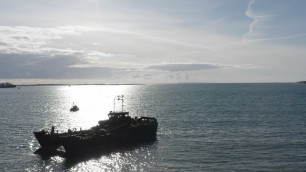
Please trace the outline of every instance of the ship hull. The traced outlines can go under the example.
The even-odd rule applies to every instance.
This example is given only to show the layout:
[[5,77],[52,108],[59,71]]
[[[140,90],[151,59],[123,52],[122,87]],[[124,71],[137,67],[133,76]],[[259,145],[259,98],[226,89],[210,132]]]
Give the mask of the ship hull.
[[50,134],[44,131],[40,131],[38,132],[34,132],[33,131],[34,135],[41,146],[41,148],[45,149],[54,150],[55,150],[62,145],[60,141],[60,134]]
[[73,131],[69,129],[68,132],[62,133],[55,133],[53,126],[50,133],[44,130],[37,132],[33,132],[40,145],[42,149],[48,152],[57,151],[55,150],[61,146],[64,146],[66,156],[68,157],[73,155],[82,154],[88,152],[92,150],[105,150],[111,147],[115,148],[120,146],[127,145],[149,141],[155,141],[158,123],[155,118],[147,117],[139,117],[132,118],[129,116],[124,116],[128,113],[112,113],[109,120],[101,121],[100,120],[99,125],[93,127],[87,130]]
[[145,124],[136,126],[130,125],[122,126],[114,131],[110,133],[104,134],[96,134],[85,137],[66,137],[62,138],[62,143],[66,153],[66,156],[69,157],[77,155],[89,153],[95,151],[104,151],[110,148],[115,148],[127,145],[133,145],[137,143],[140,143],[148,141],[155,141],[156,139],[157,123],[149,123]]

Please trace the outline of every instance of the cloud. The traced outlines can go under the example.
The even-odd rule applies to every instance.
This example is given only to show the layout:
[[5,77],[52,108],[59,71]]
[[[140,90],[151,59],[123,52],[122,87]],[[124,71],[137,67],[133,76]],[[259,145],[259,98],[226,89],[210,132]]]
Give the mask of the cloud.
[[[214,51],[208,51],[207,45],[212,46],[212,39],[217,43],[223,42],[229,39],[216,39],[220,37],[193,34],[188,32],[179,32],[175,33],[171,36],[165,33],[158,35],[142,32],[108,29],[97,26],[90,27],[74,26],[56,27],[50,28],[19,26],[14,27],[4,26],[0,26],[0,78],[5,78],[50,79],[89,79],[118,80],[123,81],[127,83],[136,81],[140,83],[148,81],[157,82],[166,81],[170,78],[175,79],[184,79],[194,77],[194,73],[200,73],[204,70],[216,69],[239,68],[254,68],[254,65],[230,65],[221,63],[239,63],[238,61],[232,62],[232,60],[220,60],[216,63],[207,63],[207,61],[215,61],[214,57],[228,57],[219,54]],[[198,37],[206,39],[192,39]],[[159,64],[162,60],[165,64]],[[178,61],[183,63],[176,63]]]
[[[18,55],[19,53],[20,56],[24,55],[47,58],[48,57],[50,58],[58,56],[69,56],[72,58],[80,58],[85,59],[80,63],[74,63],[73,66],[76,67],[102,67],[100,62],[98,61],[104,58],[123,56],[125,56],[121,54],[105,53],[99,50],[91,50],[89,45],[87,44],[81,48],[78,48],[81,46],[81,42],[77,42],[72,39],[74,39],[86,32],[93,32],[102,31],[104,30],[100,27],[68,26],[50,28],[32,27],[24,26],[0,26],[0,52],[2,55],[7,54]],[[75,42],[80,45],[75,46],[69,45],[74,43]]]
[[[25,26],[17,26],[13,27],[9,26],[0,26],[0,52],[10,54],[33,54],[31,53],[40,54],[45,54],[49,52],[53,55],[51,52],[55,52],[55,51],[64,53],[67,50],[68,53],[72,53],[70,49],[59,49],[53,48],[52,51],[48,51],[52,48],[43,47],[49,44],[53,41],[63,39],[64,36],[79,35],[83,32],[88,32],[94,29],[89,27],[73,26],[60,27],[50,28],[31,27]],[[54,54],[57,55],[59,54]]]
[[267,15],[261,15],[254,13],[252,6],[255,4],[256,0],[251,0],[248,5],[247,8],[245,15],[253,20],[249,26],[249,31],[242,36],[243,41],[244,40],[248,40],[247,39],[252,36],[258,35],[258,33],[255,33],[254,28],[259,22],[259,21],[268,19],[269,18],[271,17]]
[[82,63],[87,63],[81,58],[76,58],[72,56],[55,56],[51,58],[49,57],[41,57],[24,55],[16,54],[0,54],[0,61],[1,59],[0,68],[0,78],[11,78],[38,79],[40,78],[45,79],[68,79],[105,78],[109,78],[114,74],[111,72],[122,70],[120,69],[103,67],[87,68],[86,67],[82,68],[71,67],[72,65]]
[[[72,66],[77,67],[112,67],[145,66],[140,63],[146,63],[148,56],[154,56],[151,54],[158,52],[161,54],[173,53],[179,47],[184,48],[191,48],[196,47],[202,49],[204,45],[196,43],[189,43],[189,41],[178,40],[170,38],[143,33],[134,31],[105,28],[98,26],[87,27],[83,26],[75,26],[71,25],[51,28],[20,26],[0,26],[0,53],[5,54],[25,54],[39,57],[43,57],[47,56],[51,57],[56,56],[72,56],[85,59],[87,63],[75,64]],[[138,50],[141,45],[142,50]]]
[[134,79],[136,79],[140,78],[145,80],[149,80],[153,78],[153,75],[149,73],[144,73],[146,74],[142,74],[132,75],[133,80]]
[[206,70],[214,69],[229,68],[239,68],[243,69],[243,68],[247,69],[254,68],[260,68],[260,66],[250,65],[252,64],[235,65],[217,64],[209,63],[205,63],[207,64],[171,64],[153,65],[148,67],[145,69],[150,69],[157,70],[173,72],[193,71]]
[[204,70],[220,68],[220,66],[212,64],[164,64],[162,65],[153,65],[146,68],[148,69],[152,69],[166,71],[176,72],[183,71],[189,71]]

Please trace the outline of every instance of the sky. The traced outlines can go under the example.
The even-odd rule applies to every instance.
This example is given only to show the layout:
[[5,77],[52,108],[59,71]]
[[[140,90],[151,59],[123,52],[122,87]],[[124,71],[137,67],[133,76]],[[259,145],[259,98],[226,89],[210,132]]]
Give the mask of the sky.
[[11,82],[18,84],[66,83],[70,84],[85,83],[122,83],[135,84],[212,82],[217,83],[278,82],[293,82],[306,80],[306,72],[305,68],[306,60],[306,0],[300,0],[132,0],[54,0],[50,1],[34,0],[21,1],[17,0],[0,0],[0,82]]

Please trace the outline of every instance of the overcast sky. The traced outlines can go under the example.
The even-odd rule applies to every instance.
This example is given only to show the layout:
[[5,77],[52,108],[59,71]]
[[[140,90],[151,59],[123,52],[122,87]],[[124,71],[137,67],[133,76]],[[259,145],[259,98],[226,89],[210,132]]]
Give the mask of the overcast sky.
[[18,84],[35,83],[154,83],[199,82],[293,82],[306,79],[306,0],[171,0],[54,0],[50,1],[34,0],[21,1],[17,0],[0,0],[0,82],[10,81]]

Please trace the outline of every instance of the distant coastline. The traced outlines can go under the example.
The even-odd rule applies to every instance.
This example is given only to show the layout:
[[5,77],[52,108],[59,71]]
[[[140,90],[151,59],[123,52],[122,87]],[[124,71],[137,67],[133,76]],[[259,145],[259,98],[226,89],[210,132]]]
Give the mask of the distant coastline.
[[146,85],[144,84],[22,84],[20,85],[16,85],[19,86],[80,86],[85,85],[83,86],[90,85]]
[[[37,84],[14,84],[8,83],[10,84],[14,87],[18,87],[31,86],[87,86],[92,85],[92,86],[96,85],[97,86],[101,86],[106,85],[104,86],[111,85],[147,85],[149,84],[137,83],[114,83],[116,84],[108,83],[96,83],[90,84],[92,83],[74,84],[69,84],[65,83],[63,84],[59,83],[55,83]],[[170,84],[168,85],[177,84],[284,84],[289,83],[302,84],[306,84],[306,81],[298,81],[296,82],[263,82],[255,83],[257,82],[251,83],[253,82],[247,83],[235,83],[219,82],[215,83],[209,82],[186,82],[178,83],[156,83],[159,84]],[[3,87],[3,84],[5,83],[0,83],[0,88],[9,88],[7,87]],[[149,85],[151,85],[150,83]]]

